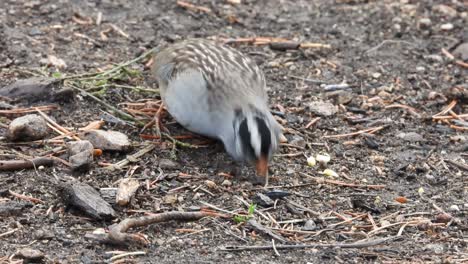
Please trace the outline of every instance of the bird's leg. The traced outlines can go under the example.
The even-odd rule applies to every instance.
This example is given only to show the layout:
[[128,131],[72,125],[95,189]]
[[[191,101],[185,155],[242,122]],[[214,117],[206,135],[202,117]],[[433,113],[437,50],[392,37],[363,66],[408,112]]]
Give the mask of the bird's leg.
[[162,113],[164,110],[164,103],[161,102],[161,103],[153,119],[143,127],[142,132],[149,128],[153,126],[155,126],[156,134],[161,140],[161,128],[165,129],[162,123],[161,118]]

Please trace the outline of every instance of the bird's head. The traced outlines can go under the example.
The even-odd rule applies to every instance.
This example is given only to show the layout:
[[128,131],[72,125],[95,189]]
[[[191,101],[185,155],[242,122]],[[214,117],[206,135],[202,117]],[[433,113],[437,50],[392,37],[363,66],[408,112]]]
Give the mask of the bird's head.
[[234,134],[233,140],[229,143],[225,145],[227,152],[231,154],[237,161],[245,161],[255,163],[256,167],[257,176],[266,177],[268,172],[268,164],[271,157],[278,147],[281,130],[279,125],[268,110],[264,111],[246,111],[236,110],[233,124]]

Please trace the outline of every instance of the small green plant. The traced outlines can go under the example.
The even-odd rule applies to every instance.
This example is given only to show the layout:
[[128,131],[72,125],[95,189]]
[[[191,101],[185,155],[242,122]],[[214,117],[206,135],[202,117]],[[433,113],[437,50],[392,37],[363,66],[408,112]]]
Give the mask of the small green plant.
[[246,222],[252,218],[256,208],[256,206],[255,204],[251,204],[249,205],[248,214],[246,215],[235,215],[233,218],[233,220],[237,223],[242,223]]

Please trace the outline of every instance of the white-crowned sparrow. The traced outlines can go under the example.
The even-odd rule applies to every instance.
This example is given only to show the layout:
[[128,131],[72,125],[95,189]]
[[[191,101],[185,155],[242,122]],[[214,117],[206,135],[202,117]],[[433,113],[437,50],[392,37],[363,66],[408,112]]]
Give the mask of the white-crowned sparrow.
[[235,49],[206,40],[196,39],[191,39],[174,44],[157,53],[155,57],[152,72],[158,81],[162,100],[168,111],[182,126],[193,132],[221,140],[224,144],[226,150],[236,161],[247,161],[256,163],[257,175],[267,183],[269,159],[278,147],[281,130],[279,125],[270,112],[267,100],[265,79],[264,75],[255,62]]

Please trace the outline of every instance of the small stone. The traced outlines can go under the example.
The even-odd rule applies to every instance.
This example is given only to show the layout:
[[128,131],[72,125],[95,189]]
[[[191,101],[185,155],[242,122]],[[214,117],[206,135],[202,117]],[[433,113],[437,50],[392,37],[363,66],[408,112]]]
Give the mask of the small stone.
[[92,130],[84,132],[83,138],[91,142],[94,147],[102,150],[117,151],[123,151],[123,152],[131,150],[131,144],[127,136],[121,132],[108,130],[110,131],[98,130]]
[[441,30],[448,31],[452,30],[454,27],[455,26],[451,23],[445,23],[447,24],[442,24],[440,27]]
[[261,193],[257,193],[253,199],[253,201],[256,205],[257,204],[262,207],[270,207],[274,205],[274,201],[269,197],[266,195]]
[[307,220],[302,229],[302,230],[309,231],[313,231],[317,229],[317,226],[315,222],[311,219]]
[[336,106],[329,102],[319,101],[315,101],[317,102],[313,102],[308,105],[310,111],[315,114],[321,116],[332,116],[338,112],[338,110]]
[[460,210],[460,208],[456,205],[452,205],[448,208],[452,211],[457,212],[461,211]]
[[69,161],[71,164],[71,168],[76,171],[78,170],[83,171],[89,169],[91,164],[93,161],[93,149],[94,151],[93,145],[89,141],[85,140],[79,140],[81,141],[71,142],[67,143],[69,156]]
[[21,141],[36,140],[45,138],[48,134],[48,127],[46,121],[41,116],[34,114],[30,114],[14,119],[10,124],[7,131],[7,138],[12,141]]
[[167,204],[175,204],[178,200],[176,195],[170,194],[168,196],[167,194],[164,198],[164,203]]
[[447,5],[440,4],[432,7],[432,10],[441,14],[445,15],[449,17],[456,17],[458,13],[455,9]]
[[441,63],[443,62],[443,60],[442,56],[436,54],[432,54],[427,56],[426,55],[426,59],[427,59],[432,62],[436,62]]
[[426,71],[425,67],[421,66],[417,66],[416,69],[416,71],[421,73]]
[[427,250],[431,251],[436,254],[440,254],[444,253],[445,249],[443,244],[426,244],[424,247],[425,250]]
[[230,180],[226,179],[220,184],[223,186],[227,187],[232,186],[232,182]]
[[457,46],[457,48],[453,51],[453,55],[465,61],[468,60],[468,41]]
[[178,163],[173,161],[169,159],[160,159],[159,162],[159,167],[162,169],[166,169],[173,170],[179,168],[179,164]]
[[201,197],[201,193],[198,192],[193,195],[192,200],[199,200]]
[[396,136],[406,141],[413,142],[420,142],[424,141],[424,138],[419,134],[415,132],[411,132],[407,133],[400,133]]
[[445,213],[441,213],[437,215],[436,216],[434,221],[437,223],[447,223],[451,221],[453,217],[449,214]]
[[306,142],[304,138],[298,135],[294,135],[292,139],[290,140],[289,144],[300,147],[302,147],[302,148],[306,146]]
[[214,182],[210,180],[207,180],[206,179],[205,184],[208,188],[213,189],[217,187],[217,184]]
[[422,18],[418,21],[419,23],[419,28],[422,29],[427,29],[431,26],[432,22],[429,18]]
[[43,35],[43,33],[40,29],[36,28],[32,28],[29,32],[29,33],[30,36],[34,36]]
[[18,252],[17,256],[21,258],[25,259],[25,263],[35,262],[39,262],[40,261],[45,257],[44,253],[39,250],[30,248],[23,248]]
[[382,75],[381,73],[377,72],[374,73],[373,72],[371,76],[375,79],[379,79]]

